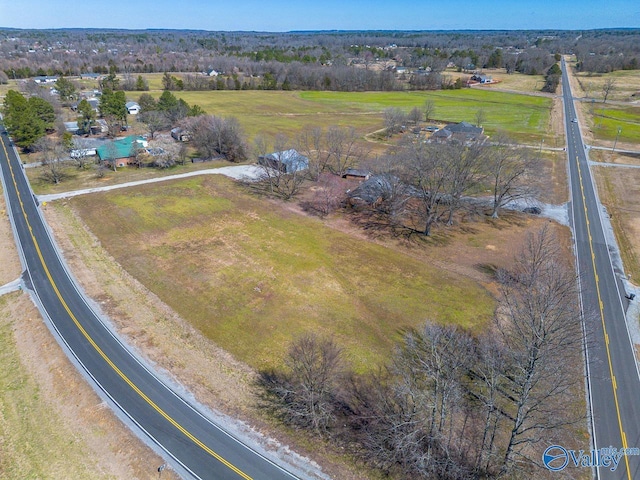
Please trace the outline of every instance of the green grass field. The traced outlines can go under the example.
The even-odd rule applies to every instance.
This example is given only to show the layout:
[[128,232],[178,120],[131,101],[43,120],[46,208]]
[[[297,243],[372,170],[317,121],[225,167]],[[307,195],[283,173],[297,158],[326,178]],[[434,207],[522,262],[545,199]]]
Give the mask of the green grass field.
[[619,142],[640,142],[640,107],[627,107],[601,104],[595,105],[593,118],[594,126],[593,131],[597,139],[606,140],[614,140],[620,128]]
[[[292,136],[307,126],[352,126],[362,135],[383,128],[382,111],[390,107],[398,107],[408,112],[414,107],[421,107],[427,99],[433,100],[436,106],[434,117],[443,122],[474,121],[477,111],[483,109],[486,119],[484,127],[490,135],[502,130],[524,142],[539,143],[541,136],[547,136],[552,103],[550,98],[476,89],[464,89],[449,91],[419,92],[323,92],[312,91],[296,92],[272,91],[226,91],[174,92],[177,97],[182,98],[190,104],[198,104],[209,114],[237,117],[251,138],[259,134],[270,136],[282,133]],[[139,98],[140,92],[126,92],[129,98]],[[157,98],[161,91],[150,91]]]
[[345,350],[358,371],[375,368],[388,358],[400,328],[419,325],[429,318],[478,330],[491,318],[495,302],[482,287],[465,277],[457,276],[394,250],[325,227],[320,220],[301,216],[266,200],[253,197],[240,186],[225,178],[196,178],[157,186],[138,187],[134,190],[74,198],[71,202],[111,255],[133,275],[215,343],[256,369],[279,365],[290,341],[299,334],[310,331],[333,336]]

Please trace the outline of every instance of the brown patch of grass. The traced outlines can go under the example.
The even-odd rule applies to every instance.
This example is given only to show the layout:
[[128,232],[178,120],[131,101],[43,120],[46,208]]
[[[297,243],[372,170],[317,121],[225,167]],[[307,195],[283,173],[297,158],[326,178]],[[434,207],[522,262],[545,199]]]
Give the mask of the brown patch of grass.
[[638,256],[640,249],[640,171],[636,169],[620,169],[609,167],[602,167],[593,169],[598,190],[602,203],[607,207],[620,251],[626,273],[630,280],[640,279],[640,262]]
[[[137,439],[113,414],[70,363],[43,323],[38,312],[26,294],[15,293],[0,298],[0,339],[3,346],[0,356],[0,434],[2,453],[0,460],[0,478],[31,478],[54,479],[64,478],[127,479],[134,478],[151,480],[156,477],[156,467],[164,462]],[[167,479],[177,479],[173,472],[166,471]]]

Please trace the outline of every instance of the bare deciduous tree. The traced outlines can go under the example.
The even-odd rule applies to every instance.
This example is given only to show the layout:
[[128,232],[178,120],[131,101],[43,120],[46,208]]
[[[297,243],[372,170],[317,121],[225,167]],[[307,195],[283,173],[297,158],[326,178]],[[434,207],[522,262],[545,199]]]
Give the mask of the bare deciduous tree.
[[346,170],[355,166],[366,160],[368,156],[368,151],[361,146],[359,142],[359,138],[354,128],[329,127],[325,135],[325,146],[328,157],[328,168],[333,173],[340,176],[344,174]]
[[479,109],[478,109],[475,115],[475,122],[476,126],[481,127],[486,120],[486,114],[485,109],[481,108]]
[[616,80],[615,77],[608,77],[605,81],[602,88],[603,94],[603,103],[607,103],[606,102],[609,96],[613,91],[615,87]]
[[424,101],[423,107],[423,111],[425,119],[426,123],[427,122],[432,118],[433,118],[435,111],[435,102],[429,99]]
[[498,218],[500,209],[509,202],[533,196],[535,189],[530,174],[538,168],[539,160],[528,151],[513,144],[511,140],[504,136],[497,136],[493,146],[489,147],[485,160],[485,168],[487,179],[491,186],[493,197],[492,218]]
[[515,469],[518,458],[528,458],[527,447],[538,442],[554,429],[580,420],[580,415],[573,414],[566,406],[571,403],[572,394],[571,387],[582,381],[581,376],[576,374],[569,366],[579,361],[582,342],[575,276],[563,267],[556,241],[546,228],[538,233],[527,237],[524,252],[517,258],[513,271],[502,277],[501,294],[501,307],[496,319],[502,342],[506,348],[508,368],[504,375],[509,402],[504,407],[508,415],[509,433],[502,464],[502,474]]
[[207,158],[211,158],[216,155],[220,155],[233,162],[238,162],[246,160],[247,156],[247,149],[245,136],[239,123],[235,118],[224,118],[211,115],[203,115],[195,117],[190,117],[183,120],[183,127],[190,132],[191,138],[191,142],[198,150],[203,155]]
[[285,157],[290,149],[290,144],[289,139],[285,136],[280,134],[276,136],[273,145],[273,152],[269,153],[269,143],[264,137],[258,136],[254,141],[254,147],[257,156],[264,158],[268,155],[272,158],[273,162],[263,161],[261,164],[261,184],[267,187],[268,194],[278,196],[285,200],[289,200],[299,193],[300,189],[306,178],[308,172],[306,168],[298,168],[298,164],[291,164],[288,168]]
[[73,140],[73,146],[70,153],[71,158],[79,169],[85,169],[94,163],[93,157],[95,154],[95,148],[93,148],[89,139],[80,137]]
[[313,191],[311,199],[303,204],[304,209],[323,217],[330,214],[338,208],[345,197],[345,188],[339,177],[335,175],[325,174],[320,177]]
[[319,127],[305,128],[298,136],[296,142],[298,150],[309,159],[309,175],[312,180],[317,180],[321,174],[328,169],[329,155],[325,148],[325,141],[323,129]]
[[408,118],[410,122],[414,125],[416,125],[421,121],[423,113],[422,112],[418,107],[414,107],[409,113]]
[[287,422],[307,427],[319,432],[325,431],[334,419],[339,386],[344,372],[344,363],[341,350],[333,340],[320,338],[313,334],[305,334],[293,342],[285,359],[287,373],[278,375],[271,372],[263,372],[259,382],[268,389],[276,403],[273,407]]
[[394,107],[390,107],[383,111],[383,120],[387,135],[387,137],[400,132],[402,128],[405,124],[407,120],[407,116],[405,112],[398,108]]
[[166,114],[163,112],[155,110],[149,111],[144,111],[139,114],[139,120],[145,124],[150,135],[152,140],[153,140],[156,133],[163,130],[169,128],[170,124]]
[[432,227],[446,216],[450,216],[450,205],[451,201],[450,180],[453,174],[454,164],[450,155],[443,155],[443,151],[449,147],[435,144],[428,145],[421,142],[411,142],[401,154],[405,181],[417,190],[416,196],[420,203],[421,207],[420,217],[423,222],[422,233],[427,236],[431,234]]
[[42,165],[43,167],[42,176],[45,180],[55,184],[59,183],[68,176],[65,170],[64,160],[66,155],[66,150],[61,144],[57,143],[50,138],[45,136],[39,139],[35,145],[36,149],[42,153]]

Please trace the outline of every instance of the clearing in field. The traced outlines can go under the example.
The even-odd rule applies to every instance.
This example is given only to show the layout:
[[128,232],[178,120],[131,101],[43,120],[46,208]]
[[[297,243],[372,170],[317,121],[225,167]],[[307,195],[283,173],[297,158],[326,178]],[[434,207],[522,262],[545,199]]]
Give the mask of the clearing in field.
[[242,187],[225,178],[196,178],[157,186],[145,186],[119,192],[74,198],[71,203],[111,255],[135,277],[211,340],[254,368],[274,367],[280,363],[291,339],[306,331],[333,336],[346,350],[356,369],[361,371],[376,367],[387,358],[401,328],[421,325],[427,318],[478,330],[492,317],[494,302],[488,292],[474,280],[434,266],[434,261],[417,258],[325,226],[320,220],[303,216],[272,202],[250,196]]

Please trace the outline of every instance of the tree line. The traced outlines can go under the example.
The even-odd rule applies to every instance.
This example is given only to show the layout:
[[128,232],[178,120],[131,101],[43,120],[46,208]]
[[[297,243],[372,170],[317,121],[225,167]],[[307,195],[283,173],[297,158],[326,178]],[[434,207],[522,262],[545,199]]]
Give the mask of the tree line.
[[[585,71],[610,71],[623,68],[638,69],[640,34],[639,30],[556,31],[468,32],[345,32],[283,33],[170,31],[165,32],[90,30],[7,30],[0,32],[0,82],[40,75],[57,75],[74,76],[87,71],[104,74],[116,73],[127,77],[126,84],[128,89],[144,90],[147,86],[134,74],[157,72],[174,72],[199,73],[214,69],[225,74],[225,78],[209,82],[209,88],[238,88],[231,75],[242,73],[244,81],[240,83],[239,88],[261,88],[261,80],[250,81],[268,74],[277,78],[278,88],[342,90],[347,85],[352,89],[364,88],[374,90],[398,88],[379,72],[371,72],[367,67],[374,62],[384,66],[397,65],[439,73],[452,64],[459,70],[505,67],[509,73],[515,71],[527,74],[544,74],[553,63],[553,56],[558,53],[575,52],[581,69]],[[359,70],[364,66],[367,87],[362,87],[362,81],[343,69]],[[353,81],[361,83],[351,87]]]
[[493,321],[482,334],[475,335],[459,327],[428,321],[422,327],[405,329],[390,359],[380,370],[365,374],[356,374],[349,368],[347,357],[335,340],[308,333],[294,340],[287,353],[283,368],[261,372],[258,383],[261,406],[282,421],[320,436],[388,474],[409,478],[465,479],[539,477],[544,475],[539,459],[542,450],[561,436],[563,427],[574,428],[585,420],[585,409],[581,399],[582,383],[581,354],[583,343],[574,274],[563,262],[556,241],[547,229],[527,237],[522,251],[510,269],[497,271],[496,277],[499,287],[498,305]]

